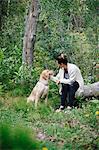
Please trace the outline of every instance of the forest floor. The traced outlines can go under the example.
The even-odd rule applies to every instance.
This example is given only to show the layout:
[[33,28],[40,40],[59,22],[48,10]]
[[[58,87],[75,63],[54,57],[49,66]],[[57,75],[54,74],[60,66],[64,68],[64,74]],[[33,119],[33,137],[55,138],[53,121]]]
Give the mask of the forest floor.
[[26,97],[12,97],[7,94],[1,97],[0,98],[0,111],[1,113],[0,122],[4,123],[5,122],[13,126],[20,125],[24,127],[32,129],[31,130],[31,132],[35,132],[35,136],[37,140],[39,140],[42,144],[42,145],[46,147],[45,150],[86,150],[84,149],[93,150],[98,150],[99,148],[98,142],[99,117],[99,100],[95,99],[85,102],[82,103],[82,108],[77,108],[70,110],[66,110],[62,112],[56,113],[55,111],[52,103],[53,99],[49,98],[48,106],[45,106],[44,102],[40,102],[38,107],[39,108],[35,109],[33,104],[27,104],[26,101]]

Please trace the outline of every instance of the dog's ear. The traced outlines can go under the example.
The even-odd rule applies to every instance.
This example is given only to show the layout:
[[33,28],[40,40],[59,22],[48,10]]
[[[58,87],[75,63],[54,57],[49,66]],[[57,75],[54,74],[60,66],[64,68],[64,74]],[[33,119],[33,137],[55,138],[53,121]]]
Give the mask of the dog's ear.
[[48,74],[48,70],[44,70],[41,75],[41,79],[42,77],[44,80],[48,80],[49,76]]
[[48,78],[48,76],[44,74],[43,73],[42,78],[45,80],[49,79]]

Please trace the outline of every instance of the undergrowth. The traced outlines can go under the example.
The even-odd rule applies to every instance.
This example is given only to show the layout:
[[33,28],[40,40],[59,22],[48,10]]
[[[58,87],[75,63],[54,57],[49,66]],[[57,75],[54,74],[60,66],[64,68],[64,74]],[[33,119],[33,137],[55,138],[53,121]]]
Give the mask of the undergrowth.
[[[59,104],[59,97],[57,96],[53,96],[49,98],[48,104],[46,107],[44,101],[40,102],[37,109],[34,108],[34,104],[33,103],[27,104],[26,101],[26,97],[12,97],[6,94],[5,96],[1,97],[0,98],[0,104],[1,120],[0,118],[1,125],[3,124],[1,132],[2,132],[1,141],[1,150],[2,150],[6,149],[4,145],[9,148],[9,143],[10,145],[12,142],[11,148],[13,150],[17,149],[18,150],[24,149],[29,150],[32,148],[26,146],[30,141],[30,146],[34,143],[35,146],[38,146],[38,148],[33,148],[36,150],[42,149],[51,150],[86,150],[84,149],[93,150],[98,150],[99,147],[98,142],[98,135],[99,113],[99,102],[97,99],[91,100],[93,101],[82,102],[82,108],[78,108],[73,109],[70,111],[65,110],[65,111],[58,113],[56,113],[54,108]],[[25,129],[30,130],[30,134],[34,140],[28,140],[32,138],[30,138],[27,131],[25,133]],[[21,135],[23,139],[26,138],[23,143],[25,142],[25,146],[21,146],[22,144],[21,139]],[[18,148],[13,145],[16,140],[16,146],[18,143]],[[19,138],[15,139],[16,135],[18,137],[19,135]],[[20,127],[18,128],[20,129],[16,129],[16,126]],[[20,128],[21,126],[23,129],[22,131]],[[9,125],[9,129],[7,125]],[[35,137],[34,135],[35,132]],[[10,136],[11,138],[8,137]]]

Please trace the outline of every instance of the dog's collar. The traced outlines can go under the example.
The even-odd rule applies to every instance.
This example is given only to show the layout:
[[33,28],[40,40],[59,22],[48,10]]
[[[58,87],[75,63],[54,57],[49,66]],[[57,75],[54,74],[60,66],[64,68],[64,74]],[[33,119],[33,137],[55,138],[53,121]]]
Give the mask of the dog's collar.
[[46,86],[48,86],[48,82],[38,80],[40,81],[38,82],[40,82]]

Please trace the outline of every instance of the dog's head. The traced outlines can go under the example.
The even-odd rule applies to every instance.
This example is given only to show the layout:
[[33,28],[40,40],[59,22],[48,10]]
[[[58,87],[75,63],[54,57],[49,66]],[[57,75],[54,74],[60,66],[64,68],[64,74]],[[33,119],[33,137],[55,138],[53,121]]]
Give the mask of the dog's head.
[[50,76],[54,74],[52,70],[49,70],[47,69],[45,70],[41,73],[40,78],[44,79],[45,80],[51,79],[50,78]]

